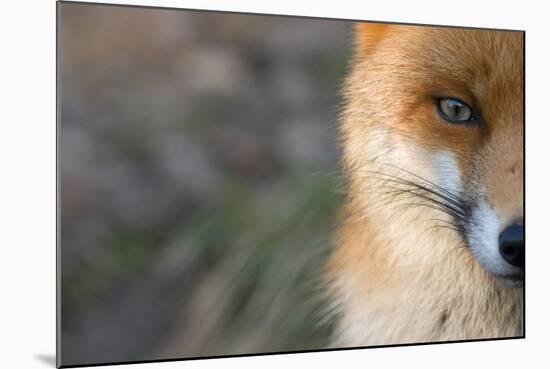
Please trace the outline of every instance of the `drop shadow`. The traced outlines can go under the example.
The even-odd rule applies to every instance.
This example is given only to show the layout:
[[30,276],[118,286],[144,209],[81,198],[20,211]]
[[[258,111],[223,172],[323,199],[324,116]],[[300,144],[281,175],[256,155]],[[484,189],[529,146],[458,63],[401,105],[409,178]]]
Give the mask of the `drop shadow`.
[[36,354],[35,353],[34,358],[43,363],[51,367],[56,368],[56,359],[55,355],[51,354]]

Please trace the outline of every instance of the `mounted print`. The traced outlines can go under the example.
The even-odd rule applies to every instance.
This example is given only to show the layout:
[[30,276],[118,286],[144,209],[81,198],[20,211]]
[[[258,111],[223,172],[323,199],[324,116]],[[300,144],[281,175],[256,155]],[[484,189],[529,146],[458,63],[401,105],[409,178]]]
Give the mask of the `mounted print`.
[[404,24],[83,3],[58,2],[58,281],[58,366],[77,366],[327,350],[524,337],[524,35],[523,31]]

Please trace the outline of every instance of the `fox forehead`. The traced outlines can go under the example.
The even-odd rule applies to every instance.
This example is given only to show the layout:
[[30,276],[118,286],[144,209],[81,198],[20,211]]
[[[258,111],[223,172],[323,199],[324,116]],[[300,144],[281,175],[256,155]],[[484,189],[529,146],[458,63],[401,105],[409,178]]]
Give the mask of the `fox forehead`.
[[457,96],[480,111],[488,120],[489,125],[501,123],[499,114],[506,106],[507,116],[514,115],[514,119],[501,122],[508,124],[522,124],[523,62],[523,33],[514,31],[500,31],[379,24],[359,23],[356,27],[356,57],[359,61],[364,60],[369,70],[370,77],[375,80],[379,77],[388,80],[386,86],[394,95],[412,103],[421,103],[424,99],[436,96]]
[[[359,23],[356,27],[355,77],[349,78],[348,91],[360,105],[365,103],[372,112],[378,115],[383,113],[388,119],[377,119],[386,122],[387,127],[420,140],[439,149],[443,143],[460,156],[465,149],[469,151],[487,142],[487,138],[496,132],[505,135],[498,140],[501,144],[507,138],[522,137],[523,121],[523,33],[512,31],[497,31],[415,26]],[[469,129],[445,126],[434,113],[434,100],[443,97],[455,97],[465,102],[484,119],[483,129],[479,132]],[[517,145],[516,141],[507,145]]]

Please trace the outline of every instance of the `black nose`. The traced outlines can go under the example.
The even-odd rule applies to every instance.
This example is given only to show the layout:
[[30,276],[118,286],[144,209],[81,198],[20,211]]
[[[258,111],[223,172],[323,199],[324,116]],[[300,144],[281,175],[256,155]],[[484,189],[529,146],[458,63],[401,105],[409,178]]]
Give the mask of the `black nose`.
[[524,225],[514,224],[504,229],[499,238],[499,247],[500,253],[505,260],[511,265],[523,268],[524,266]]

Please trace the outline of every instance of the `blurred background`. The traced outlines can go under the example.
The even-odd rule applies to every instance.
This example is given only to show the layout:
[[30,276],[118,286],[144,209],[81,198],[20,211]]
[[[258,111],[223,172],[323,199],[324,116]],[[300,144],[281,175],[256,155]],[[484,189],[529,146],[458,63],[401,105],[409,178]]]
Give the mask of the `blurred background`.
[[67,365],[90,363],[318,349],[327,347],[331,324],[320,324],[324,305],[318,281],[335,222],[335,216],[342,199],[338,192],[336,118],[339,101],[338,93],[349,55],[351,23],[327,20],[59,3],[59,102],[60,106],[61,254],[62,364]]

